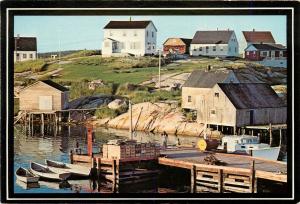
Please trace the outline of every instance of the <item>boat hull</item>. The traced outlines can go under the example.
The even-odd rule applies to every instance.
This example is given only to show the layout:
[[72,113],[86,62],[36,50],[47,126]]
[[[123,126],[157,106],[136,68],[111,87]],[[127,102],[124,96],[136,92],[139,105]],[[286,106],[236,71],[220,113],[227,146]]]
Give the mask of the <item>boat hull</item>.
[[54,180],[63,181],[68,179],[71,175],[70,173],[66,172],[62,172],[60,173],[51,171],[50,169],[45,166],[35,163],[35,165],[31,165],[30,171],[34,174],[39,176],[44,179],[50,180]]
[[25,183],[34,183],[39,181],[39,176],[37,176],[28,171],[28,170],[21,167],[16,171],[16,178],[20,181],[24,182]]
[[48,165],[47,166],[51,171],[59,173],[70,173],[74,176],[86,177],[90,175],[90,172],[91,168],[78,165],[72,164],[70,164],[59,162],[48,160],[47,160],[44,162]]
[[[277,161],[279,155],[280,149],[280,147],[273,147],[269,148],[256,150],[252,150],[252,156],[254,157],[266,159],[270,160]],[[249,151],[246,152],[250,155],[251,155],[251,152]]]

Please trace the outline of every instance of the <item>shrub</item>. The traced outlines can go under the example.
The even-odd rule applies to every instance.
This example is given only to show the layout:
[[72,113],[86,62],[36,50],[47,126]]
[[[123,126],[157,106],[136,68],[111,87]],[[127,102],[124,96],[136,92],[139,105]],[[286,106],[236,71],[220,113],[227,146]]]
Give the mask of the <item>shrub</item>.
[[119,113],[118,110],[109,109],[106,105],[105,107],[103,107],[100,109],[96,110],[95,115],[96,116],[98,116],[96,117],[100,119],[109,118],[113,118],[117,116],[118,116]]
[[99,94],[113,94],[113,84],[104,85],[100,87],[95,88],[95,90],[93,90],[89,89],[88,84],[87,82],[73,82],[72,84],[71,82],[70,94],[70,98],[71,100],[74,99],[84,96],[89,96]]
[[36,72],[40,72],[44,70],[46,66],[46,62],[44,60],[40,59],[38,60],[33,60],[21,62],[16,62],[14,65],[14,72],[22,72],[29,71]]

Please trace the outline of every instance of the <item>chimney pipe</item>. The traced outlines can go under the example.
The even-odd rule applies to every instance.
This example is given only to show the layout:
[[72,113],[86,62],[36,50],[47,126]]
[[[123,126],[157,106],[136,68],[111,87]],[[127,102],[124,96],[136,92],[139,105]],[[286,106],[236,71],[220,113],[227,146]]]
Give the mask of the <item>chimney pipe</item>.
[[253,32],[255,32],[255,29],[253,27]]

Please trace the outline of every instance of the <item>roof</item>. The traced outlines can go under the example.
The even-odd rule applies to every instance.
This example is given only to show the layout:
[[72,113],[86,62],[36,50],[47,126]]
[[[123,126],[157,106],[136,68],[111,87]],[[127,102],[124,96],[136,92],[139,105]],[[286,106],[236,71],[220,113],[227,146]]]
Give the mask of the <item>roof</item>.
[[237,109],[241,109],[264,108],[270,108],[285,107],[285,105],[278,95],[276,93],[268,84],[264,83],[238,83],[240,84],[234,83],[218,83],[218,85],[229,99],[232,103]]
[[247,42],[254,43],[275,43],[275,41],[273,37],[271,32],[269,31],[243,31],[243,34]]
[[175,39],[173,40],[178,40],[180,41],[176,41],[181,44],[181,42],[184,43],[184,44],[189,46],[191,43],[192,39],[183,38],[171,37],[173,38],[169,38],[162,44],[165,45],[170,45],[168,44],[169,40]]
[[16,37],[14,38],[15,40],[15,50],[20,51],[37,51],[37,41],[36,37]]
[[103,28],[106,29],[143,29],[147,27],[152,21],[111,21]]
[[225,31],[197,31],[194,36],[192,40],[191,44],[228,44],[228,42],[230,39],[230,38],[234,32],[235,31],[229,30]]
[[192,72],[182,87],[206,88],[212,88],[215,84],[223,82],[229,75],[229,74],[233,72],[229,70],[219,71],[210,71],[196,70]]
[[258,50],[286,50],[286,47],[280,44],[271,44],[273,45],[269,44],[252,44],[250,45],[246,48],[246,49],[250,46],[252,45],[253,46]]
[[22,89],[20,92],[33,86],[38,83],[42,82],[62,92],[68,91],[70,90],[65,87],[50,80],[41,80],[43,81],[38,81]]

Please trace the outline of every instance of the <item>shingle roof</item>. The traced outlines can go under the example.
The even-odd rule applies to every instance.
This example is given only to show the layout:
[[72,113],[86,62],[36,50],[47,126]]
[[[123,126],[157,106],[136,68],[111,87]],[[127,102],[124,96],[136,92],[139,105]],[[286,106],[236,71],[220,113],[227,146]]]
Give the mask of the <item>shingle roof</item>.
[[229,99],[232,103],[237,109],[241,109],[262,108],[269,108],[284,107],[285,105],[283,102],[276,93],[268,84],[264,83],[238,83],[240,84],[234,83],[218,83],[219,86]]
[[191,44],[227,44],[234,31],[230,31],[231,30],[227,31],[197,31],[194,36],[192,40]]
[[212,88],[215,84],[223,82],[229,75],[232,71],[227,71],[229,70],[223,71],[210,71],[196,70],[192,72],[184,84],[183,87],[205,88]]
[[70,90],[65,87],[50,80],[42,80],[42,82],[50,86],[63,92],[68,91]]
[[106,29],[143,29],[147,27],[151,22],[152,21],[111,21],[103,28]]
[[37,51],[37,41],[35,37],[17,37],[13,38],[15,39],[15,47],[14,49],[18,51]]
[[267,44],[250,44],[253,45],[256,49],[261,50],[286,50],[286,46],[285,48],[283,45],[279,44],[271,44],[273,45]]
[[189,46],[191,44],[192,40],[193,39],[181,38],[180,38],[185,44]]
[[243,31],[243,34],[247,42],[254,43],[275,43],[275,41],[273,37],[271,32],[269,31]]

